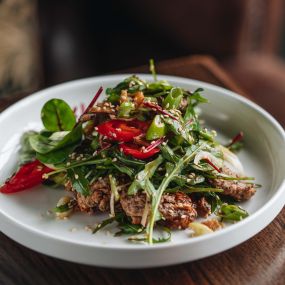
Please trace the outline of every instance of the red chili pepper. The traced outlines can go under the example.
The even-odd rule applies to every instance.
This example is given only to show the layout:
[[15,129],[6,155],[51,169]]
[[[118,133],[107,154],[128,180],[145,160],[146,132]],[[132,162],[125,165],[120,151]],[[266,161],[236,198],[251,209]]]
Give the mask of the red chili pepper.
[[112,120],[105,122],[101,124],[97,127],[100,134],[105,136],[111,139],[116,141],[127,142],[131,141],[135,137],[145,132],[147,132],[146,131],[148,127],[148,123],[135,119],[131,121],[117,120]]
[[54,171],[37,160],[35,160],[35,161],[27,163],[20,167],[20,169],[9,179],[5,182],[5,184],[0,187],[0,192],[7,194],[15,193],[21,191],[31,188],[42,183],[44,179],[43,178],[42,176],[46,173],[48,173],[52,171]]
[[130,155],[138,159],[146,159],[154,155],[160,151],[160,149],[158,148],[154,148],[148,151],[143,147],[138,147],[137,145],[133,144],[122,144],[118,147],[120,147],[120,151],[121,149],[125,155]]

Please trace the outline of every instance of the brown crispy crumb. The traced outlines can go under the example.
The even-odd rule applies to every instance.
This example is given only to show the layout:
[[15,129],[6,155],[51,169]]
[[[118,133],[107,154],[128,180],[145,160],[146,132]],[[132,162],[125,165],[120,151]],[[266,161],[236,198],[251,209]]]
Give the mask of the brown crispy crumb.
[[220,222],[216,219],[208,219],[210,220],[203,221],[202,224],[206,225],[208,227],[212,230],[215,231],[221,229],[223,226],[221,222]]

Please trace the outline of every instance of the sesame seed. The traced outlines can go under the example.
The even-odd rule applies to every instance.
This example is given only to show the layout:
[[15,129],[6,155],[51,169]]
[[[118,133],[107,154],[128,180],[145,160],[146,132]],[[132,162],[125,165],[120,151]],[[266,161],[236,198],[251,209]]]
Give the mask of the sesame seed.
[[165,177],[168,177],[170,175],[167,173],[166,172]]
[[117,161],[117,158],[113,158],[112,160],[113,162]]
[[79,176],[76,174],[74,175],[75,179],[79,179]]
[[93,131],[92,134],[92,136],[97,136],[98,134],[98,132],[97,131]]
[[169,107],[169,103],[167,103],[165,107],[167,110]]
[[98,127],[93,128],[97,131],[98,129]]
[[187,179],[187,182],[190,183],[191,181],[191,179]]
[[162,115],[166,118],[168,118],[170,116],[166,114]]
[[97,155],[97,151],[94,151],[93,156],[96,156]]
[[45,179],[49,179],[47,178],[49,177],[46,173],[42,175],[42,178]]
[[163,142],[162,145],[164,146],[168,143],[165,142]]
[[70,164],[72,163],[68,162],[67,161],[66,166],[70,166]]
[[91,231],[93,229],[89,226],[85,226],[84,229],[86,231]]

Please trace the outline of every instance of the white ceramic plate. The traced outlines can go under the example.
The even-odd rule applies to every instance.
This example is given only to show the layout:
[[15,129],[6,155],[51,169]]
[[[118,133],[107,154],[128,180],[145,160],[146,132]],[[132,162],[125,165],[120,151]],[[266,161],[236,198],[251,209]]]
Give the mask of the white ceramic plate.
[[[241,205],[250,212],[250,217],[212,234],[190,239],[189,231],[180,231],[173,234],[171,242],[152,246],[127,242],[125,237],[119,238],[113,237],[110,232],[100,231],[95,236],[84,230],[85,225],[97,223],[103,216],[90,216],[78,213],[68,220],[59,221],[46,214],[47,210],[53,208],[59,197],[63,195],[63,191],[40,186],[32,190],[10,195],[0,194],[0,228],[2,232],[19,243],[37,251],[48,255],[71,261],[100,266],[128,268],[149,267],[168,265],[189,261],[212,255],[230,248],[250,238],[269,224],[282,208],[285,202],[285,137],[283,129],[268,113],[254,103],[227,90],[205,83],[188,79],[169,76],[159,76],[159,78],[168,80],[175,85],[193,90],[200,86],[205,89],[204,95],[212,102],[201,106],[203,116],[208,126],[217,130],[222,141],[228,140],[241,130],[245,133],[245,148],[241,152],[239,156],[244,165],[247,175],[255,176],[257,183],[264,185],[251,200]],[[19,138],[24,131],[41,128],[40,117],[40,109],[46,101],[52,98],[61,98],[67,101],[71,106],[75,106],[82,102],[87,104],[101,85],[105,88],[115,85],[127,75],[115,75],[80,80],[59,85],[36,93],[20,101],[5,111],[0,116],[0,182],[4,181],[16,169]],[[140,75],[147,80],[152,78],[148,75]]]

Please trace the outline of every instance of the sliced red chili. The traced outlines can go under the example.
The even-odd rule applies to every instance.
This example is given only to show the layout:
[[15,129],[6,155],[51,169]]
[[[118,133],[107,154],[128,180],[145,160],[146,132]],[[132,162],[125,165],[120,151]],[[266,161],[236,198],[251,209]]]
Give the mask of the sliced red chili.
[[116,141],[127,142],[133,140],[133,138],[145,132],[147,132],[146,131],[148,127],[148,123],[135,119],[131,121],[117,120],[111,120],[103,123],[98,126],[97,127],[100,134],[105,136],[111,139]]
[[5,184],[0,187],[0,192],[8,194],[13,193],[14,193],[28,189],[38,185],[42,183],[43,182],[43,178],[42,176],[46,173],[48,173],[52,171],[54,171],[37,160],[35,160],[35,161],[27,163],[20,167],[20,169],[9,179],[5,182]]
[[149,151],[144,151],[147,150],[143,147],[138,147],[137,145],[133,144],[122,144],[118,147],[120,147],[120,151],[121,149],[125,155],[129,155],[135,158],[140,159],[146,159],[154,155],[160,151],[160,149],[158,148],[154,148]]

